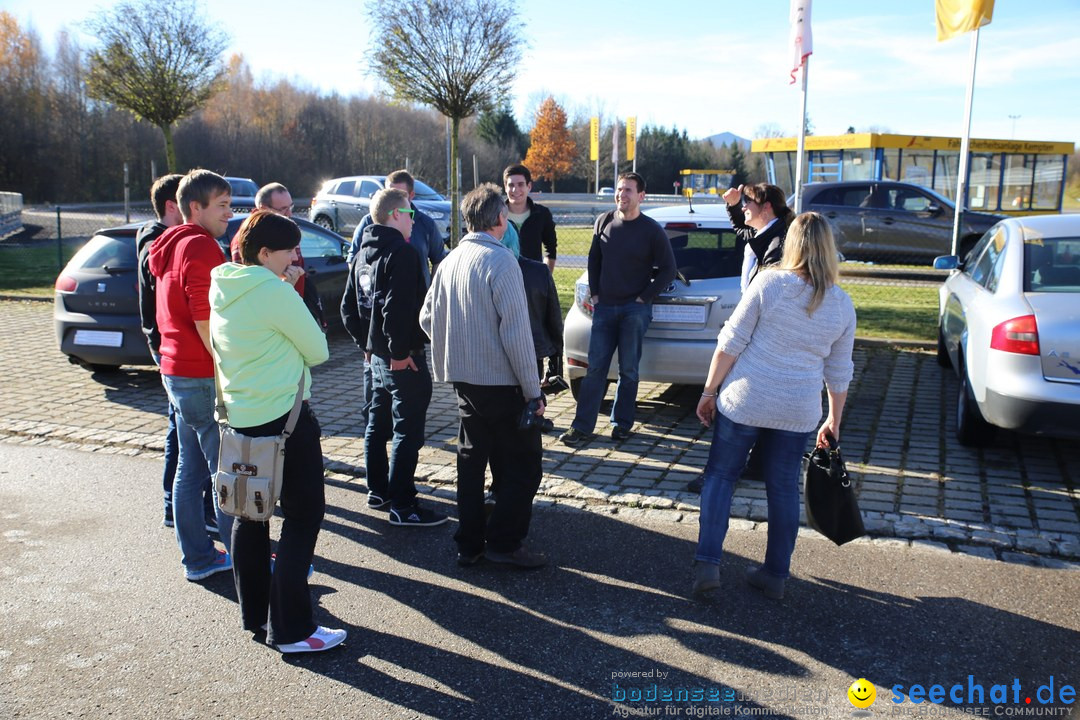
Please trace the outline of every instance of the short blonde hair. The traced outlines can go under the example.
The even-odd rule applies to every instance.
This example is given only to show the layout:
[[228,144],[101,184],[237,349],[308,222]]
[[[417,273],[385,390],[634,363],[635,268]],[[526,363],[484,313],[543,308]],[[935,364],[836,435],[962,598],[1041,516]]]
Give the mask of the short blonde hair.
[[817,212],[806,212],[795,217],[786,233],[782,258],[778,269],[793,271],[808,279],[813,288],[813,294],[807,308],[808,315],[812,315],[823,300],[827,290],[837,283],[839,273],[837,252],[833,234],[826,218]]
[[409,197],[406,192],[395,188],[386,188],[375,193],[372,199],[370,212],[375,223],[380,224],[386,224],[393,212],[397,210],[410,207]]

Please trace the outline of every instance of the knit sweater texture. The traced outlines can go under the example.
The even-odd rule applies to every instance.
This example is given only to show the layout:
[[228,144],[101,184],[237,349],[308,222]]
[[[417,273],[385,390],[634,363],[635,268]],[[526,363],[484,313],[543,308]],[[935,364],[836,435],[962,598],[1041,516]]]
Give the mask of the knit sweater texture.
[[511,252],[493,237],[484,233],[469,233],[439,265],[426,296],[420,318],[421,326],[431,339],[433,377],[439,382],[459,382],[488,386],[520,386],[525,398],[532,399],[540,396],[536,359],[521,270]]
[[762,272],[750,286],[719,335],[719,349],[737,358],[721,386],[716,407],[730,420],[745,425],[797,432],[810,432],[816,428],[822,417],[822,381],[833,392],[845,392],[853,376],[852,352],[856,323],[855,311],[850,297],[837,286],[831,287],[813,314],[806,315],[813,288],[792,271],[769,270]]

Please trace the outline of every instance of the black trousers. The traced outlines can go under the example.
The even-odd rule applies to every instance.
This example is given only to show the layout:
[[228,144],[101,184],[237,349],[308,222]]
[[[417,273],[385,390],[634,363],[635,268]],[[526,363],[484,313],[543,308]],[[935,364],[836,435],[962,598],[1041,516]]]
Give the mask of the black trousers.
[[[531,518],[532,502],[540,483],[542,472],[542,454],[540,430],[535,426],[525,431],[518,430],[518,424],[526,402],[518,386],[483,386],[457,382],[454,386],[458,398],[459,426],[457,457],[457,496],[459,527],[454,537],[461,553],[474,554],[487,549],[497,552],[512,552],[518,549],[527,535]],[[485,470],[490,460],[498,489],[495,508],[487,521],[484,510],[484,490]]]
[[[267,641],[272,644],[288,644],[307,639],[316,629],[307,577],[325,509],[324,472],[320,438],[322,429],[306,401],[302,407],[295,430],[286,442],[283,483],[280,498],[280,508],[283,519],[273,573],[270,566],[271,547],[268,522],[247,521],[237,518],[233,526],[232,545],[235,583],[245,630],[256,632],[269,621]],[[235,430],[255,437],[281,434],[288,414],[263,425]]]

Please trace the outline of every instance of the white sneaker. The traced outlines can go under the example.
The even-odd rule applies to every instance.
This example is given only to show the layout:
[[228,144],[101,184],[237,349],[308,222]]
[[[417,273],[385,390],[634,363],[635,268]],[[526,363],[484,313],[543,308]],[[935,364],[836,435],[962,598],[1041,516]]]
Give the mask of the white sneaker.
[[318,626],[315,632],[307,639],[295,643],[275,645],[277,649],[282,653],[317,652],[327,650],[336,646],[346,639],[347,633],[344,629],[330,629]]

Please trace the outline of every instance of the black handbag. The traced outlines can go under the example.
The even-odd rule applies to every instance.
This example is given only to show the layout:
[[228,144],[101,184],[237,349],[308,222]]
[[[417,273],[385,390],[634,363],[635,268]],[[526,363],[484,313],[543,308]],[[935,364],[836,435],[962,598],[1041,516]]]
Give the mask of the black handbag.
[[811,452],[804,455],[804,505],[808,525],[838,545],[846,543],[863,536],[866,532],[853,488],[837,443],[831,436],[827,436],[829,448],[816,448]]

